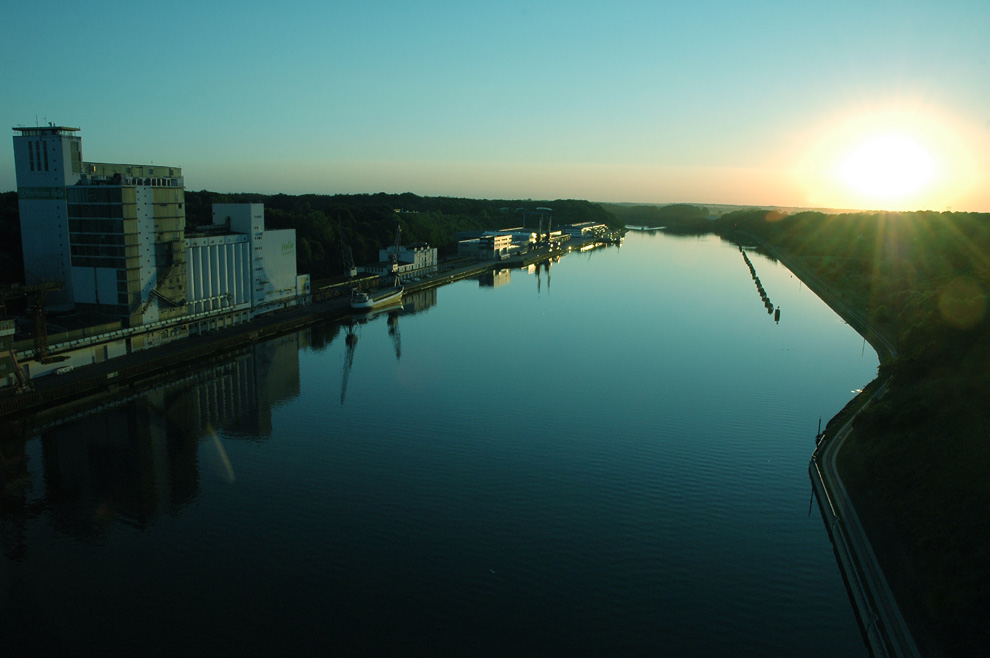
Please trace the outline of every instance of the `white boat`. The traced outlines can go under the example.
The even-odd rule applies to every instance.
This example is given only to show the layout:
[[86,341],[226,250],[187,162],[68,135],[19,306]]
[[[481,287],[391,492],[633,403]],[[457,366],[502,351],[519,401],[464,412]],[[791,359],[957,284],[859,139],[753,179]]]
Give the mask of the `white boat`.
[[390,304],[401,302],[403,291],[403,286],[386,288],[367,292],[352,290],[351,299],[351,308],[355,310],[369,310]]

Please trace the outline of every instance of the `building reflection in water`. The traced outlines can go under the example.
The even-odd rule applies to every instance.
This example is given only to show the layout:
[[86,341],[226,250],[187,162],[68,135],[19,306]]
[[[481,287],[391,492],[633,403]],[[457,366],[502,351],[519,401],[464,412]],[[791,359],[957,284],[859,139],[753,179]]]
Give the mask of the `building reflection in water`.
[[216,440],[215,430],[222,429],[226,438],[263,440],[271,436],[271,408],[300,394],[299,350],[308,347],[311,336],[324,348],[339,331],[339,327],[317,327],[260,342],[240,354],[223,356],[218,363],[176,375],[176,380],[148,389],[126,400],[74,415],[71,419],[35,429],[26,424],[2,428],[0,448],[0,534],[4,557],[20,561],[28,555],[28,526],[43,515],[59,531],[80,539],[98,539],[108,523],[117,522],[143,528],[161,514],[176,514],[197,497],[200,483],[198,443],[202,440]]
[[433,287],[427,289],[414,292],[403,295],[403,303],[400,311],[400,315],[415,314],[423,312],[437,305],[437,288]]
[[479,286],[486,287],[496,288],[510,283],[511,279],[511,269],[496,269],[483,274],[479,279]]

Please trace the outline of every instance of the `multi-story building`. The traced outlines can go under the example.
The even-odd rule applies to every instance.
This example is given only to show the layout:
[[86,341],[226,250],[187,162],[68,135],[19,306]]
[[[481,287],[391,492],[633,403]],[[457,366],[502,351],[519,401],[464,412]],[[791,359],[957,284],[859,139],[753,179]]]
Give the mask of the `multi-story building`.
[[479,240],[481,253],[484,258],[489,258],[497,260],[507,259],[513,247],[513,237],[511,233],[506,233],[495,231],[483,233]]
[[122,320],[132,327],[186,315],[187,295],[186,290],[184,184],[180,167],[84,162],[78,128],[50,125],[41,127],[14,127],[19,134],[13,138],[26,283],[59,282],[62,290],[47,294],[49,310],[93,310]]

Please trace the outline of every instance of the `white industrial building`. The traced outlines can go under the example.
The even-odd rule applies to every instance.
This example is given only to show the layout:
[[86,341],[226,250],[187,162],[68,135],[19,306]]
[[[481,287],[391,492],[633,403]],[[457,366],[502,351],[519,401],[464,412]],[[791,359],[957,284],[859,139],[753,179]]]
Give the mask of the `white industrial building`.
[[509,258],[512,254],[527,246],[535,240],[535,234],[516,229],[511,229],[502,231],[486,231],[481,233],[480,237],[458,241],[458,255],[464,257],[472,257],[489,260],[503,260]]
[[493,232],[485,232],[479,239],[481,253],[484,257],[499,260],[507,258],[513,250],[513,237],[511,233]]
[[197,319],[193,329],[195,333],[246,321],[255,316],[297,304],[309,294],[309,275],[298,275],[296,267],[296,241],[294,229],[265,230],[263,204],[213,204],[213,223],[188,236],[186,258],[188,273],[189,305],[192,316],[212,312],[213,316]]

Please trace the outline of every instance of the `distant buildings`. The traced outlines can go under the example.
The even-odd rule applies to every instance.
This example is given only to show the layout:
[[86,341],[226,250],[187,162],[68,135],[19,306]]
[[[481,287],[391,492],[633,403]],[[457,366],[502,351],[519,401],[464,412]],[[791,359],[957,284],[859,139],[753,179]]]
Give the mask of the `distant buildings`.
[[[379,250],[379,263],[358,267],[363,272],[385,276],[395,274],[401,278],[425,276],[436,273],[438,268],[438,260],[437,249],[424,243],[416,243],[407,246],[403,245],[398,246],[398,251],[394,245],[387,248]],[[396,262],[393,268],[392,255],[396,255]]]
[[581,223],[563,226],[561,228],[561,232],[574,238],[579,238],[592,236],[595,237],[605,237],[611,230],[607,225],[588,221]]

